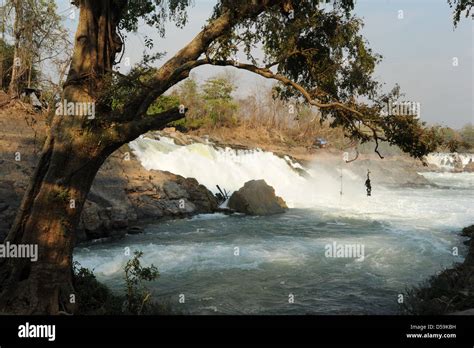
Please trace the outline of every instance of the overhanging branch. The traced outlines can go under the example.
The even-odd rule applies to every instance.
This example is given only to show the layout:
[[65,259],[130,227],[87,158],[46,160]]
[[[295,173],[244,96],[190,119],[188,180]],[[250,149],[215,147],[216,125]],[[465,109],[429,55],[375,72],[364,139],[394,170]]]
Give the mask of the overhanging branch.
[[279,5],[285,2],[285,0],[254,0],[249,2],[244,6],[238,6],[238,11],[233,7],[229,7],[224,9],[220,16],[213,20],[207,25],[183,48],[165,63],[162,67],[158,69],[151,83],[152,91],[145,91],[133,101],[130,102],[130,107],[124,112],[127,114],[134,114],[138,116],[145,115],[149,107],[156,99],[170,88],[182,80],[189,76],[189,73],[200,56],[204,55],[208,47],[217,39],[221,37],[240,21],[243,19],[257,16],[272,6]]
[[365,126],[371,130],[373,138],[376,144],[375,151],[382,160],[384,158],[378,150],[379,145],[378,141],[382,140],[386,141],[386,139],[378,134],[376,126],[370,124],[366,119],[366,115],[355,109],[340,102],[323,103],[312,98],[310,93],[301,85],[280,74],[272,72],[269,67],[261,68],[251,64],[242,63],[231,60],[213,60],[208,58],[204,58],[187,64],[186,69],[191,69],[203,65],[226,66],[232,66],[238,69],[246,70],[252,72],[268,79],[271,79],[279,81],[285,85],[293,88],[298,91],[302,95],[309,105],[311,105],[321,109],[339,109],[350,113],[356,116],[355,119],[348,117],[342,113],[341,116],[350,124],[352,131],[360,135],[366,135],[360,131],[354,122],[359,121]]
[[159,130],[164,128],[171,122],[179,120],[185,117],[187,109],[183,110],[179,108],[175,108],[156,114],[150,115],[148,114],[125,123],[116,124],[113,128],[113,130],[118,138],[119,138],[121,143],[127,143],[139,137],[140,135],[152,130]]

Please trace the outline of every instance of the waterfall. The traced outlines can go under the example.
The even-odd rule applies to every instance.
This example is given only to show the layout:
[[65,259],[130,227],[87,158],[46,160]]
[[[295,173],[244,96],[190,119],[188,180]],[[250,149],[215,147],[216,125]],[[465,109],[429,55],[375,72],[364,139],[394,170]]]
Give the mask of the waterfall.
[[231,193],[241,188],[247,181],[263,179],[270,185],[275,188],[276,194],[284,198],[291,207],[298,202],[302,203],[302,195],[308,194],[310,182],[299,173],[303,168],[300,164],[296,163],[286,156],[282,158],[270,152],[266,152],[259,149],[251,150],[236,150],[228,147],[224,148],[219,148],[210,143],[195,143],[184,146],[177,145],[171,138],[161,137],[158,141],[144,137],[138,139],[130,144],[131,149],[140,160],[143,166],[148,170],[152,169],[166,171],[186,177],[194,178],[215,194],[217,190],[216,185]]
[[[384,314],[397,312],[396,295],[455,262],[461,262],[467,250],[458,234],[462,228],[472,223],[474,207],[474,173],[430,172],[422,174],[435,185],[418,187],[402,186],[398,187],[377,185],[378,176],[385,173],[373,171],[373,189],[371,198],[366,196],[364,178],[355,174],[340,160],[327,161],[318,157],[304,168],[290,159],[260,150],[245,151],[217,147],[210,143],[197,143],[181,146],[165,136],[157,140],[142,137],[131,143],[131,148],[145,168],[168,171],[187,177],[193,177],[216,193],[216,184],[228,191],[238,190],[247,180],[264,179],[293,208],[286,213],[273,216],[246,217],[241,215],[209,214],[171,221],[158,220],[146,227],[145,233],[129,236],[113,243],[97,243],[76,248],[74,257],[82,266],[93,270],[99,279],[118,292],[123,291],[123,270],[130,257],[123,253],[124,248],[143,251],[143,265],[155,265],[160,271],[160,279],[150,284],[154,297],[177,305],[181,311],[183,304],[177,304],[175,293],[191,294],[185,308],[189,314],[301,314],[319,311],[325,315],[346,312],[365,314],[370,313]],[[364,246],[364,260],[325,257],[325,248],[335,243]],[[290,286],[306,297],[299,306],[281,306],[281,296]],[[390,161],[385,161],[382,168],[390,172]],[[298,173],[302,168],[309,174],[303,177]],[[453,256],[453,247],[459,248],[459,255]],[[341,173],[344,187],[341,195]],[[234,253],[238,246],[239,256]]]
[[[246,181],[263,179],[275,189],[275,193],[284,199],[290,208],[307,208],[347,217],[375,219],[398,218],[402,219],[413,218],[419,223],[439,222],[436,218],[440,212],[438,194],[417,196],[415,191],[396,190],[377,184],[377,176],[373,177],[374,188],[372,197],[367,198],[364,184],[365,178],[357,175],[343,163],[327,162],[317,159],[304,167],[287,157],[280,157],[270,152],[259,150],[239,150],[217,147],[211,143],[195,143],[187,145],[177,145],[172,138],[162,137],[158,140],[142,137],[130,143],[130,147],[146,169],[167,171],[186,177],[194,178],[214,193],[217,193],[216,184],[231,193],[241,188]],[[430,181],[444,187],[448,185],[462,189],[472,188],[474,175],[467,173],[458,174],[446,173],[422,173]],[[454,222],[459,223],[458,218],[465,215],[465,209],[471,209],[471,204],[464,200],[469,198],[463,190],[462,199],[458,197],[450,203],[449,212],[455,205],[458,213],[450,215]],[[428,159],[442,161],[443,157],[449,158],[450,154],[431,154]],[[470,159],[462,154],[462,161],[467,164]],[[308,175],[300,175],[302,168]],[[341,172],[343,183],[341,196]],[[389,169],[390,162],[383,167]],[[439,194],[444,194],[442,189]]]
[[427,163],[435,165],[441,169],[444,169],[450,171],[456,168],[461,169],[465,167],[468,164],[474,161],[474,154],[466,153],[432,153],[427,156]]

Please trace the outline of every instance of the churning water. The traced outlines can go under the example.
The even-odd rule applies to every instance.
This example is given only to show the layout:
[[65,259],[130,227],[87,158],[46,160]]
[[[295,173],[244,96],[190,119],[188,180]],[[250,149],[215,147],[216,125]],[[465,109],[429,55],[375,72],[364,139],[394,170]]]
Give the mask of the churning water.
[[464,167],[468,164],[474,162],[474,154],[466,153],[460,153],[462,154],[454,153],[432,153],[427,156],[427,162],[435,165],[442,169],[450,171],[454,169],[458,166],[459,167]]
[[[203,215],[189,219],[161,222],[148,227],[144,234],[129,236],[122,240],[104,244],[94,244],[77,248],[74,258],[83,266],[94,270],[99,279],[118,291],[123,291],[123,267],[130,257],[123,254],[126,247],[144,252],[144,265],[155,264],[162,275],[150,285],[155,299],[168,302],[182,312],[198,314],[389,314],[398,312],[398,295],[455,262],[461,262],[466,251],[458,234],[461,228],[473,223],[474,199],[474,174],[426,173],[425,177],[437,186],[414,188],[386,188],[374,185],[377,179],[373,178],[373,197],[366,197],[363,179],[342,167],[344,195],[340,196],[340,178],[318,161],[308,171],[310,177],[301,177],[295,169],[300,165],[261,150],[249,152],[215,148],[209,144],[175,145],[170,139],[138,139],[131,146],[146,168],[165,170],[188,177],[193,177],[213,191],[217,184],[233,192],[250,179],[264,179],[293,207],[286,214],[266,217],[227,216],[223,214]],[[327,249],[334,244],[363,246],[364,258],[328,257]],[[459,248],[459,256],[453,256],[453,248]]]

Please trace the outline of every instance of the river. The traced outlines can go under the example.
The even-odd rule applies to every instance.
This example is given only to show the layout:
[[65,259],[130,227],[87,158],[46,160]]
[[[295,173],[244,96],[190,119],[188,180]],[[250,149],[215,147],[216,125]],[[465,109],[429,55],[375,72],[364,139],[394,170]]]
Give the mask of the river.
[[[342,194],[340,177],[331,176],[318,161],[306,169],[310,176],[304,178],[293,169],[299,164],[263,151],[251,152],[217,149],[208,144],[177,146],[169,139],[156,140],[140,139],[130,145],[146,168],[166,170],[196,179],[213,191],[216,183],[233,192],[250,179],[265,179],[288,203],[290,210],[282,215],[262,217],[217,214],[201,215],[187,219],[159,222],[148,226],[143,234],[128,236],[120,241],[83,245],[76,248],[74,258],[84,267],[93,269],[98,279],[119,292],[123,292],[123,268],[129,257],[125,253],[126,248],[144,251],[143,264],[157,266],[161,276],[149,285],[155,300],[166,302],[180,311],[192,314],[396,314],[399,310],[399,294],[456,262],[461,262],[467,250],[459,233],[463,227],[472,224],[474,216],[474,174],[430,173],[422,174],[434,185],[419,187],[384,187],[373,184],[373,195],[367,198],[363,184],[364,180],[342,167]],[[357,246],[363,254],[335,257],[327,252],[335,246]]]

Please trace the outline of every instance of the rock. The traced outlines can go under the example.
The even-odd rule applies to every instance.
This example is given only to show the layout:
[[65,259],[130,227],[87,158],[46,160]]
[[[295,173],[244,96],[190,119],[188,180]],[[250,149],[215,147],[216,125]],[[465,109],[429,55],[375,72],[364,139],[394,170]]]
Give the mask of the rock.
[[83,241],[85,235],[85,239],[89,239],[104,238],[102,230],[103,226],[103,221],[100,216],[101,210],[99,206],[95,202],[86,201],[81,216],[81,221],[79,229],[77,236],[78,241]]
[[238,212],[250,215],[268,215],[284,213],[288,208],[282,197],[276,197],[274,188],[270,186],[263,180],[253,180],[248,182],[240,189],[231,196],[228,207]]
[[211,213],[215,211],[218,207],[218,203],[216,198],[204,185],[200,185],[196,179],[192,178],[179,178],[177,182],[178,182],[189,195],[189,201],[193,204],[195,208],[195,212],[200,213]]
[[474,162],[471,162],[469,163],[465,166],[463,170],[465,171],[463,172],[467,172],[474,173]]
[[474,267],[474,234],[472,231],[472,230],[474,226],[471,226],[471,231],[469,243],[467,244],[469,247],[468,253],[466,257],[465,256],[464,264],[465,266]]
[[193,203],[183,199],[180,200],[165,200],[160,202],[162,208],[167,215],[174,216],[186,216],[192,214],[196,211],[196,207]]
[[149,182],[147,181],[143,181],[141,182],[135,186],[133,190],[136,192],[143,192],[150,191],[154,190],[154,186]]
[[128,227],[129,225],[129,218],[128,211],[124,209],[116,208],[112,208],[111,213],[110,219],[111,221],[111,228],[114,229],[124,229]]
[[134,204],[137,214],[138,219],[158,219],[164,216],[164,213],[161,205],[160,204],[160,200],[155,199],[151,196],[145,195],[138,197],[134,200]]
[[142,228],[138,226],[134,226],[130,227],[127,231],[127,233],[132,235],[139,234],[144,232],[143,228]]
[[471,226],[463,228],[462,232],[462,236],[470,237],[473,238],[474,236],[474,225],[471,225]]
[[168,181],[163,184],[163,189],[165,193],[170,200],[189,198],[188,192],[182,188],[176,182],[172,181]]
[[90,201],[86,201],[81,217],[81,221],[77,233],[77,238],[78,242],[82,242],[86,240],[108,238],[122,238],[125,234],[130,221],[136,221],[136,213],[127,211],[126,209],[113,207],[102,207],[97,203]]

